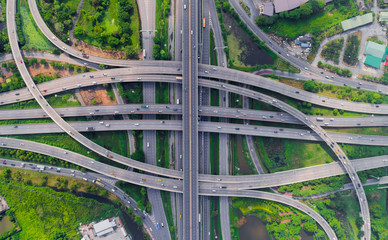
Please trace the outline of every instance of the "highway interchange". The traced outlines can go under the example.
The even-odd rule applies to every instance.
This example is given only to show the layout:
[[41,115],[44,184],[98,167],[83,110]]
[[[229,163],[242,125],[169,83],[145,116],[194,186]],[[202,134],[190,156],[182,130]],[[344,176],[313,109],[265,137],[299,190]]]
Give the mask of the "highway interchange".
[[[388,105],[349,102],[321,96],[297,89],[262,77],[225,68],[198,64],[197,57],[199,33],[197,1],[183,0],[182,62],[154,61],[130,61],[110,59],[91,56],[86,60],[81,53],[55,38],[41,18],[34,0],[28,1],[34,19],[43,33],[52,43],[63,51],[73,56],[89,62],[127,68],[114,69],[84,74],[56,80],[37,85],[33,82],[25,65],[17,42],[15,18],[15,1],[7,0],[7,28],[16,31],[8,31],[13,58],[28,88],[0,94],[0,105],[31,99],[35,99],[43,109],[31,114],[31,118],[51,117],[55,124],[46,124],[44,129],[37,124],[0,127],[0,134],[29,134],[41,132],[65,132],[89,149],[116,162],[160,176],[147,175],[144,182],[145,176],[96,162],[78,154],[39,144],[33,147],[34,143],[15,139],[1,138],[2,146],[6,147],[38,152],[65,160],[114,178],[155,189],[183,193],[183,239],[199,239],[199,205],[198,194],[210,196],[233,196],[254,197],[282,202],[297,208],[313,217],[322,227],[331,239],[336,239],[334,232],[320,216],[306,206],[291,199],[278,195],[255,191],[235,190],[244,180],[248,185],[241,189],[266,187],[292,183],[291,177],[285,173],[289,181],[281,182],[280,178],[272,179],[271,184],[261,185],[260,178],[264,181],[272,174],[252,177],[222,176],[222,184],[217,176],[198,173],[198,131],[237,134],[253,135],[324,141],[338,158],[342,165],[335,163],[336,167],[342,171],[337,174],[348,174],[358,197],[364,222],[365,239],[370,239],[370,221],[368,205],[361,183],[356,173],[359,169],[354,161],[350,162],[336,142],[370,145],[387,145],[386,138],[377,136],[355,136],[347,134],[327,133],[321,126],[339,127],[348,126],[387,126],[386,117],[375,116],[344,119],[340,118],[327,118],[321,121],[313,117],[309,117],[285,103],[270,96],[229,84],[204,79],[217,79],[240,83],[268,90],[303,101],[326,107],[371,114],[388,114]],[[103,106],[85,108],[53,109],[43,96],[73,89],[106,83],[127,82],[155,82],[155,80],[182,85],[182,106],[163,106],[151,105],[143,110],[139,105]],[[86,126],[92,126],[97,131],[129,130],[134,129],[151,130],[166,129],[183,132],[183,171],[165,169],[132,160],[109,151],[91,141],[78,132],[86,130]],[[198,86],[236,93],[264,102],[285,112],[280,113],[198,106]],[[110,121],[103,124],[96,122],[67,123],[63,120],[63,116],[83,116],[113,114],[161,114],[182,115],[182,121],[167,121],[163,122],[150,120],[139,121],[139,125],[130,120]],[[230,0],[231,4],[253,32],[266,42],[269,47],[284,58],[321,81],[326,81],[317,69],[300,60],[286,54],[283,49],[275,44],[255,25],[248,19],[237,2]],[[284,129],[237,124],[201,122],[198,124],[198,115],[205,117],[212,116],[300,124],[307,126],[310,130]],[[378,92],[388,92],[388,87],[371,83],[342,78],[337,78],[337,82],[353,87]],[[0,111],[0,119],[22,119],[29,110]],[[220,46],[217,28],[213,26],[215,32],[216,46]],[[382,157],[377,160],[378,166],[385,165],[386,159]],[[223,59],[221,51],[217,50],[218,59]],[[169,183],[162,187],[158,179]],[[227,189],[214,189],[222,186],[228,183]],[[291,173],[298,179],[297,169]],[[212,10],[214,6],[210,6],[209,13],[213,16]],[[212,25],[219,20],[213,17]],[[209,5],[215,5],[210,0]],[[177,77],[183,76],[183,81]]]

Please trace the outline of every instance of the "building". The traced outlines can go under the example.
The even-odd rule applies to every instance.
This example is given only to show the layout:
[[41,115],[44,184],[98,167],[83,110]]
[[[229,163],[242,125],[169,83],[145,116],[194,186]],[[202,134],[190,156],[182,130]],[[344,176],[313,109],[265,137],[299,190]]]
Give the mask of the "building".
[[303,48],[309,48],[311,47],[312,39],[312,34],[308,33],[302,36],[300,36],[295,40],[295,44],[297,45],[299,45]]
[[97,236],[103,236],[114,231],[115,226],[116,228],[116,224],[114,220],[115,219],[107,219],[105,220],[104,220],[95,224],[94,225],[94,230]]
[[354,17],[343,21],[341,23],[343,30],[345,31],[361,26],[368,24],[373,22],[373,14],[371,13],[367,13],[367,14],[359,16]]
[[296,8],[305,3],[309,1],[307,0],[274,0],[273,4],[274,2],[275,13],[278,13],[291,10]]
[[274,12],[274,7],[272,2],[267,2],[269,3],[264,3],[263,6],[263,10],[262,14],[268,16],[273,16]]
[[366,45],[364,53],[366,56],[366,58],[364,64],[378,69],[379,67],[380,69],[381,62],[385,60],[387,54],[387,50],[386,46],[379,44],[378,44],[374,42],[368,41]]
[[110,218],[96,223],[94,222],[87,224],[83,225],[78,228],[82,236],[82,240],[130,240],[132,239],[131,235],[127,233],[123,224],[119,217],[113,217],[115,218]]
[[380,22],[384,22],[388,23],[388,12],[380,12],[379,22],[380,20]]

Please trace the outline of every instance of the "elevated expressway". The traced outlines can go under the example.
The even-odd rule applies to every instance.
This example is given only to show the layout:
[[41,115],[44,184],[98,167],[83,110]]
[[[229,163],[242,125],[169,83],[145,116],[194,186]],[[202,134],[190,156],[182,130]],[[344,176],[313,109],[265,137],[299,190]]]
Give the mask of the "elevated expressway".
[[183,0],[182,28],[182,105],[182,122],[183,126],[182,130],[183,142],[183,182],[184,186],[183,199],[183,238],[189,240],[199,239],[199,209],[198,186],[198,158],[198,109],[198,64],[197,60],[198,44],[198,0]]
[[[221,75],[217,68],[211,67],[207,68],[203,67],[199,73],[202,78],[199,79],[199,85],[202,85],[203,78],[225,79],[232,82],[241,83],[257,87],[279,93],[286,96],[302,101],[309,102],[324,107],[341,109],[355,112],[373,114],[388,114],[388,104],[372,104],[346,101],[327,97],[308,92],[262,77],[246,73],[241,73],[235,70],[225,69]],[[93,72],[75,75],[70,77],[62,78],[39,84],[38,85],[40,89],[46,90],[41,93],[46,96],[62,91],[91,86],[105,83],[126,82],[154,82],[157,74],[158,81],[162,82],[177,83],[181,83],[181,80],[176,78],[181,75],[181,70],[176,68],[158,67],[159,68],[147,67],[142,68],[123,68]],[[0,94],[0,105],[31,99],[31,95],[24,90],[21,89]]]
[[[241,124],[236,124],[212,122],[199,122],[197,131],[204,132],[248,135],[253,136],[270,137],[311,141],[322,141],[319,135],[313,132],[301,129],[256,126]],[[78,132],[112,131],[129,131],[133,130],[150,131],[159,130],[182,131],[182,121],[178,120],[106,120],[101,123],[101,121],[92,121],[72,122],[68,123]],[[42,134],[57,133],[63,133],[64,131],[54,123],[38,123],[34,124],[0,125],[0,135]],[[348,144],[376,146],[388,146],[388,136],[365,135],[328,132],[327,134],[337,142]]]
[[[60,148],[40,143],[24,140],[0,137],[0,141],[1,147],[5,148],[18,149],[42,154],[64,160],[92,170],[101,174],[134,184],[161,190],[173,192],[182,192],[182,181],[169,178],[160,177],[137,173],[108,165],[97,161],[89,157]],[[223,186],[230,190],[257,189],[284,185],[301,182],[339,175],[347,173],[337,161],[332,163],[285,171],[262,175],[253,175],[235,176],[227,175],[223,176],[199,174],[199,188],[205,190],[215,190],[217,193]],[[388,155],[352,160],[356,171],[361,171],[388,166]],[[161,186],[162,182],[166,186]]]
[[[36,0],[28,0],[30,10],[35,21],[38,27],[51,43],[63,51],[74,57],[82,59],[86,62],[90,62],[112,66],[123,67],[141,67],[145,66],[164,67],[174,67],[179,68],[182,66],[181,62],[165,61],[137,61],[113,59],[103,58],[94,56],[90,56],[87,58],[82,57],[82,52],[79,51],[67,45],[56,37],[47,26],[40,15],[36,2]],[[301,68],[302,70],[306,67],[310,73],[315,74],[319,79],[321,75],[319,74],[322,70],[314,68],[305,62],[292,56],[286,56],[286,52],[269,38],[255,25],[241,15],[242,18],[252,30],[259,38],[266,42],[268,47],[275,52],[278,52],[282,58]],[[338,81],[347,82],[349,86],[355,87],[360,87],[361,89],[378,92],[388,92],[388,86],[385,86],[373,83],[362,81],[362,86],[350,79],[342,78],[338,78]],[[212,20],[217,22],[215,14]],[[226,70],[225,68],[221,68],[220,71]],[[233,1],[231,1],[231,5],[234,6]],[[235,6],[235,8],[238,14],[239,12]],[[332,83],[336,85],[337,78],[336,81]],[[200,68],[203,65],[199,64]]]
[[[121,105],[108,105],[94,106],[72,107],[67,107],[53,108],[63,117],[83,116],[87,117],[94,116],[117,115],[123,115],[130,114],[134,115],[153,114],[176,116],[182,114],[181,105],[167,104],[149,104],[146,109],[141,106],[145,104],[125,104]],[[210,106],[199,106],[199,116],[230,118],[246,120],[253,120],[266,122],[285,123],[303,125],[300,121],[287,113],[261,110],[253,110],[234,108],[225,108]],[[336,128],[337,127],[379,127],[388,126],[388,116],[344,117],[327,117],[307,116],[311,121],[315,121],[321,126]],[[49,118],[42,109],[16,109],[14,110],[0,110],[0,120],[21,119]]]
[[[267,103],[279,107],[292,114],[307,125],[313,130],[319,134],[333,150],[344,165],[345,168],[350,175],[360,201],[362,216],[366,224],[365,233],[368,240],[370,237],[370,224],[369,213],[365,195],[363,189],[357,188],[357,183],[359,187],[359,180],[348,160],[345,155],[335,142],[332,141],[318,125],[313,122],[309,122],[308,118],[305,118],[304,114],[303,114],[291,107],[281,102],[264,95],[256,93],[257,95],[261,96],[259,100],[267,98]],[[68,130],[69,134],[73,136],[76,140],[80,141],[81,137],[79,133],[74,133],[78,135],[76,136],[72,133],[69,125],[68,125],[61,119],[59,115],[55,113],[51,107],[50,108],[45,100],[40,101],[38,96],[42,97],[39,91],[35,90],[30,90],[41,106],[45,109],[49,116],[63,128]],[[20,52],[15,51],[16,44],[16,34],[14,40],[9,32],[9,34],[12,50],[19,69],[25,81],[27,86],[35,86],[31,78],[26,71],[27,70],[23,64],[19,64],[18,59],[22,62]],[[14,25],[14,18],[13,9],[8,6],[13,4],[7,4],[9,11],[7,11],[8,29],[12,29],[11,21]],[[109,155],[109,153],[102,153],[101,150],[107,151],[105,149],[94,146],[88,146],[96,151],[96,147],[101,155]],[[27,73],[29,79],[24,78]],[[114,156],[115,160],[120,156]],[[228,86],[231,90],[234,87]],[[256,95],[252,91],[253,96]],[[211,85],[209,82],[207,86]],[[46,103],[47,108],[44,107]],[[86,139],[82,139],[86,141]]]

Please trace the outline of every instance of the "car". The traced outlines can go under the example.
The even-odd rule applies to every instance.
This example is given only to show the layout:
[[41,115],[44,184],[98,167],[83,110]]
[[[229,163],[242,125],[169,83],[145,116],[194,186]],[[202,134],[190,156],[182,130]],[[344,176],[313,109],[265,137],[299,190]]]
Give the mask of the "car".
[[184,4],[184,9],[186,9],[186,4]]
[[23,63],[22,59],[21,61],[20,59],[20,63]]

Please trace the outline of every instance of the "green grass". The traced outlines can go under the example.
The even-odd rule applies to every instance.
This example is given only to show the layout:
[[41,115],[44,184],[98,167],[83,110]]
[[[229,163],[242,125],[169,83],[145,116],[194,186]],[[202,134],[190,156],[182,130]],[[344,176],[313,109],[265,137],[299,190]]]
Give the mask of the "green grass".
[[216,51],[214,50],[215,48],[215,42],[213,30],[210,30],[210,64],[216,66],[218,65],[218,61]]
[[156,93],[155,103],[158,104],[168,104],[169,102],[169,84],[167,83],[157,82],[159,83],[155,83]]
[[257,137],[253,137],[253,140],[258,152],[262,154],[265,165],[270,172],[276,172],[312,166],[333,162],[332,153],[325,148],[327,148],[324,144],[318,143],[312,143],[307,141],[283,139]]
[[[94,37],[98,32],[98,30],[94,29],[91,16],[94,16],[98,11],[92,4],[92,0],[86,0],[83,6],[80,16],[77,21],[76,26],[82,29],[83,34],[76,37],[82,40],[91,45],[99,47],[105,49],[111,49],[108,44],[103,44]],[[114,35],[119,32],[119,13],[120,5],[118,0],[111,0],[108,8],[105,9],[104,16],[99,27],[101,28],[105,36]],[[140,21],[138,9],[136,0],[131,0],[133,7],[133,11],[130,17],[130,23],[131,35],[130,33],[131,45],[136,49],[141,49],[140,36]],[[117,50],[124,50],[124,45],[120,44]]]
[[[212,146],[210,148],[210,157],[211,161],[210,163],[211,169],[211,173],[214,174],[218,175],[219,173],[219,135],[215,133],[210,133],[210,141],[212,144]],[[215,165],[217,166],[214,166],[214,159],[216,163]]]
[[[91,151],[71,138],[68,134],[59,133],[61,134],[40,134],[26,135],[10,136],[10,137],[38,142],[66,149],[92,158],[104,163],[114,166],[118,167],[125,168],[124,166],[118,163],[114,162]],[[86,133],[85,135],[90,139],[95,142],[105,147],[109,150],[115,152],[124,156],[127,156],[127,149],[126,145],[127,143],[126,132],[122,131],[123,132],[99,132],[98,134],[92,133]]]
[[123,156],[129,157],[129,153],[128,148],[129,150],[128,141],[128,136],[126,131],[115,131],[113,132],[89,132],[83,133],[87,138],[91,139],[91,140],[99,145]]
[[[57,93],[57,97],[50,95],[52,96],[46,97],[46,98],[48,102],[52,107],[81,106],[81,105],[76,98],[74,94],[67,93],[62,95],[58,94]],[[21,109],[40,108],[39,104],[34,100],[29,100],[27,101],[19,102],[17,103],[0,106],[0,110]]]
[[168,131],[157,131],[156,134],[157,134],[156,143],[156,153],[157,165],[165,168],[169,168],[170,167],[169,158],[169,136]]
[[20,11],[21,18],[22,24],[22,32],[25,37],[26,42],[25,46],[23,46],[22,50],[33,50],[50,51],[54,49],[56,48],[47,40],[47,39],[41,32],[35,23],[30,12],[28,5],[26,0],[19,0],[17,4],[18,6],[18,11]]
[[253,174],[257,174],[258,173],[256,169],[255,165],[251,157],[250,151],[249,151],[247,143],[246,138],[244,135],[243,138],[242,142],[244,154],[246,158],[246,160],[250,168],[253,173]]
[[321,31],[327,29],[332,26],[338,24],[353,14],[357,12],[357,9],[353,1],[349,1],[351,6],[341,6],[345,9],[340,10],[334,6],[334,3],[328,4],[325,8],[323,12],[319,14],[311,16],[310,18],[293,21],[286,19],[279,19],[272,25],[269,30],[266,26],[265,30],[270,32],[275,33],[280,36],[285,36],[289,37],[293,39],[297,37],[306,33],[316,33]]
[[118,20],[119,10],[120,6],[118,1],[116,0],[111,0],[110,3],[109,8],[108,8],[102,21],[102,25],[105,27],[107,35],[108,34],[112,34],[117,33],[119,29]]
[[327,131],[330,132],[349,133],[354,134],[369,135],[373,135],[388,136],[388,128],[386,127],[375,127],[373,128],[369,127],[367,128],[336,128],[334,129],[328,128]]
[[15,181],[11,181],[11,183],[4,183],[0,184],[0,190],[14,213],[20,226],[23,230],[17,234],[14,239],[33,239],[50,240],[50,235],[55,231],[65,232],[69,239],[77,239],[79,236],[76,230],[80,223],[85,223],[118,215],[118,211],[112,206],[100,203],[97,201],[80,197],[75,197],[73,194],[57,192],[47,187],[37,187],[31,186]]
[[167,221],[167,225],[164,227],[169,227],[171,238],[173,240],[177,239],[176,238],[175,230],[172,212],[170,192],[162,191],[161,190],[161,195],[164,209]]

